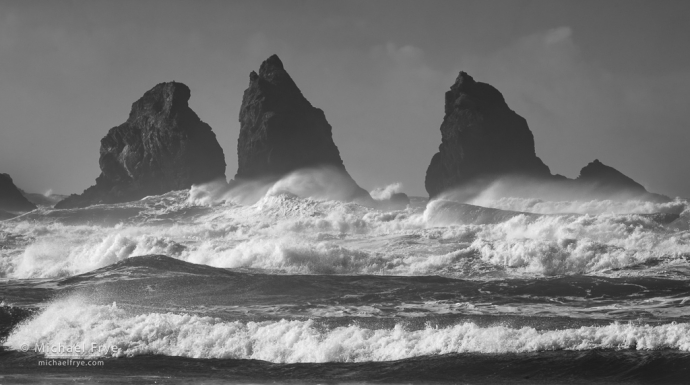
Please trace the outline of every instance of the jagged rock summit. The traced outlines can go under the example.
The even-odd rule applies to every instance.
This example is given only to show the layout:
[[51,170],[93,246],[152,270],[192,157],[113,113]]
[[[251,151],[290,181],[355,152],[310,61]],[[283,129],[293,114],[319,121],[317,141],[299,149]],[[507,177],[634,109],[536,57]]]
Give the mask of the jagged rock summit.
[[101,140],[99,164],[101,171],[94,186],[89,187],[80,195],[73,194],[57,204],[55,208],[83,207],[101,203],[118,203],[137,200],[149,195],[158,195],[171,191],[189,188],[193,185],[221,178],[225,180],[225,160],[223,151],[210,126],[202,121],[188,105],[190,90],[185,84],[175,82],[157,84],[133,104],[128,120],[121,125],[113,128]]
[[12,214],[27,212],[38,208],[26,198],[16,186],[9,174],[0,173],[0,219],[4,219],[13,216]]
[[344,175],[351,190],[351,198],[363,197],[371,199],[368,193],[356,184],[347,172],[332,137],[332,128],[321,109],[314,107],[305,97],[285,69],[281,60],[276,55],[272,55],[261,64],[258,75],[254,70],[250,74],[250,83],[244,94],[239,117],[241,125],[237,148],[238,156],[238,169],[234,181],[242,181],[262,179],[278,179],[294,171],[311,168],[326,167]]
[[580,176],[573,180],[557,175],[552,175],[549,169],[535,153],[534,138],[525,119],[509,108],[500,92],[489,84],[477,82],[465,72],[460,72],[455,82],[445,94],[445,116],[441,126],[442,140],[438,153],[433,156],[426,173],[425,186],[431,198],[449,190],[462,191],[457,195],[465,199],[470,199],[492,183],[502,178],[511,178],[513,185],[526,184],[537,182],[551,190],[559,190],[562,197],[607,199],[612,198],[632,198],[666,202],[669,198],[662,195],[650,193],[641,185],[618,171],[595,160],[582,169]]
[[432,198],[448,188],[462,186],[482,180],[492,179],[506,174],[536,176],[550,176],[550,170],[535,153],[534,138],[525,120],[509,108],[500,92],[489,84],[477,82],[465,72],[460,72],[455,82],[445,94],[445,116],[441,126],[442,140],[439,150],[433,157],[427,171],[425,182],[426,190]]

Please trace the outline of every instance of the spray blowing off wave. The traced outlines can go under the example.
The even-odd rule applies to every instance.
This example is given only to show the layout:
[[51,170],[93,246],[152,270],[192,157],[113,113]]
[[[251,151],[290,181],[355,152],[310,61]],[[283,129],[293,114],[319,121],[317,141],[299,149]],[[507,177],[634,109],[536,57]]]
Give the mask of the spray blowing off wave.
[[385,200],[389,200],[394,194],[402,192],[402,183],[394,183],[386,186],[382,188],[378,188],[371,191],[370,194],[374,199],[380,201]]
[[[183,216],[192,208],[183,195],[152,197],[136,204],[151,205],[136,216],[143,221],[118,226],[68,225],[52,222],[9,222],[1,224],[6,243],[0,265],[5,276],[16,278],[43,277],[60,277],[86,272],[136,255],[163,254],[186,261],[219,267],[260,269],[295,274],[360,274],[439,275],[472,278],[501,271],[505,274],[524,273],[543,275],[592,273],[650,262],[682,263],[690,251],[690,233],[671,229],[649,217],[638,215],[538,215],[517,213],[441,201],[430,202],[425,209],[409,207],[403,210],[382,211],[350,203],[304,199],[288,194],[267,195],[249,207],[226,202],[192,217]],[[164,216],[172,219],[170,224],[160,225],[157,220]],[[82,209],[70,212],[77,216]]]
[[579,201],[546,201],[534,198],[517,198],[513,197],[492,199],[485,197],[479,197],[470,201],[471,204],[498,209],[543,214],[560,214],[564,213],[581,214],[590,214],[594,215],[603,214],[638,214],[671,213],[679,214],[685,210],[687,203],[681,200],[677,199],[671,202],[663,203],[658,203],[643,201],[631,200],[623,201],[601,200]]
[[[0,222],[0,241],[3,245],[0,261],[0,276],[16,278],[59,277],[83,273],[138,255],[163,254],[186,261],[227,268],[252,268],[291,274],[358,274],[437,275],[468,278],[528,273],[542,275],[595,273],[647,263],[680,264],[690,255],[689,211],[685,210],[672,224],[644,214],[543,215],[481,207],[438,199],[425,205],[403,205],[395,209],[381,204],[370,206],[338,200],[340,176],[325,169],[296,172],[276,182],[260,181],[228,185],[223,181],[193,187],[189,192],[181,191],[145,198],[136,202],[66,210],[41,209],[11,221]],[[677,211],[686,208],[684,201],[637,207],[635,202],[622,203],[638,211],[659,210]],[[392,185],[373,194],[381,200],[399,190],[399,185]],[[591,201],[592,205],[611,208],[614,201]],[[92,221],[107,216],[112,217],[116,224]]]
[[225,201],[232,201],[239,204],[248,205],[258,202],[262,197],[283,194],[291,194],[303,198],[310,198],[322,201],[326,200],[349,201],[355,200],[362,204],[372,203],[367,193],[357,186],[349,175],[337,169],[327,166],[317,168],[301,169],[290,173],[277,180],[265,178],[248,181],[233,181],[229,184],[219,181],[192,187],[189,198],[188,203],[208,205]]
[[256,359],[279,363],[314,362],[353,362],[397,360],[406,358],[454,353],[513,353],[555,350],[628,349],[648,350],[667,349],[690,351],[690,325],[686,323],[651,326],[615,323],[607,326],[596,326],[557,330],[539,330],[529,327],[517,329],[500,326],[481,327],[469,322],[442,328],[427,327],[420,330],[408,330],[399,324],[391,329],[372,329],[355,325],[331,328],[318,327],[313,320],[303,321],[230,322],[215,318],[184,314],[152,313],[133,315],[116,306],[89,305],[78,299],[71,299],[53,303],[40,314],[17,327],[4,344],[17,350],[23,347],[91,345],[117,347],[108,351],[91,351],[71,354],[76,357],[129,356],[148,354],[202,358]]
[[596,187],[572,189],[554,182],[521,178],[506,177],[495,181],[486,186],[480,182],[477,186],[469,186],[444,192],[438,199],[464,202],[474,205],[499,209],[542,214],[624,214],[681,213],[686,207],[686,202],[677,198],[671,201],[647,199],[641,200],[639,195],[622,193],[602,195],[597,193]]

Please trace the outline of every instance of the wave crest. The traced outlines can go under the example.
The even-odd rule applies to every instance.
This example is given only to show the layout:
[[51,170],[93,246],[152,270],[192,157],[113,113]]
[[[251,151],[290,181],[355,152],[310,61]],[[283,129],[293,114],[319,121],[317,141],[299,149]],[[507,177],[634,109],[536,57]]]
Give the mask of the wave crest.
[[155,313],[132,315],[117,306],[86,305],[78,298],[54,303],[37,316],[15,329],[4,344],[17,350],[23,347],[86,345],[117,347],[115,355],[113,350],[77,353],[72,353],[73,357],[130,356],[149,354],[203,358],[258,359],[277,363],[389,361],[415,357],[456,353],[516,353],[555,350],[628,349],[648,350],[667,349],[690,351],[690,323],[676,323],[653,326],[615,323],[605,326],[595,326],[557,330],[538,330],[531,327],[513,328],[502,326],[481,327],[469,322],[441,328],[429,327],[419,330],[409,330],[401,325],[385,329],[373,329],[355,325],[331,328],[319,327],[314,320],[300,321],[230,322],[215,318],[185,314]]

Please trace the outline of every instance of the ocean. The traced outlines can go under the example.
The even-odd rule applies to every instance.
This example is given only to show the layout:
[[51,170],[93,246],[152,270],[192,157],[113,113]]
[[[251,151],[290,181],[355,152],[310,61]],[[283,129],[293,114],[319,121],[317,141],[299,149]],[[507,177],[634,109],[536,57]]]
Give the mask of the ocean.
[[[307,197],[272,188],[249,188],[227,192],[211,183],[127,203],[58,210],[45,207],[0,223],[0,383],[219,383],[232,382],[247,383],[688,383],[690,376],[690,209],[683,198],[667,203],[595,200],[571,201],[482,197],[469,205],[443,199],[412,198],[408,207],[370,207],[319,197]],[[371,195],[383,201],[394,190],[394,186]]]

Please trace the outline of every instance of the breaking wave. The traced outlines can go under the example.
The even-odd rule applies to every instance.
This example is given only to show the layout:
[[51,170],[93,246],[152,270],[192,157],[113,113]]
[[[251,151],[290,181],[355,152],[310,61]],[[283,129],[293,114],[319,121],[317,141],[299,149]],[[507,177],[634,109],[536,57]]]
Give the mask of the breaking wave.
[[455,353],[514,353],[559,350],[625,349],[649,350],[666,349],[690,351],[690,323],[673,323],[653,326],[615,323],[605,326],[594,326],[556,330],[538,330],[531,327],[513,328],[502,326],[481,327],[469,322],[438,328],[430,326],[417,330],[411,330],[401,325],[382,329],[364,327],[356,324],[331,328],[322,326],[313,320],[288,320],[257,322],[224,321],[218,318],[185,314],[163,313],[130,314],[116,305],[87,305],[77,297],[53,303],[41,313],[18,326],[6,340],[5,345],[15,350],[45,346],[108,346],[111,350],[57,354],[77,357],[157,355],[209,358],[257,359],[278,363],[388,361],[414,357]]
[[[688,266],[690,255],[689,212],[685,201],[678,200],[664,204],[627,201],[551,202],[518,198],[481,198],[484,207],[445,200],[426,201],[416,197],[406,208],[394,209],[371,207],[332,199],[333,190],[324,187],[316,196],[303,196],[315,186],[328,186],[329,173],[296,173],[275,183],[254,182],[230,187],[222,181],[123,204],[100,205],[82,209],[58,210],[44,208],[0,223],[0,277],[19,278],[52,278],[79,274],[139,255],[162,254],[190,262],[226,268],[250,268],[290,274],[349,274],[438,275],[467,278],[506,277],[517,275],[599,274],[643,265],[655,268]],[[374,198],[385,199],[401,188],[396,184],[375,191]]]
[[382,188],[377,188],[371,191],[370,194],[374,200],[382,201],[390,199],[392,196],[394,194],[402,192],[402,183],[394,183],[386,186]]
[[678,199],[671,202],[663,203],[659,203],[634,200],[621,201],[603,200],[575,201],[547,201],[535,198],[502,197],[497,199],[486,199],[484,196],[471,200],[471,204],[505,210],[543,214],[564,214],[564,213],[597,215],[602,214],[641,214],[664,213],[681,213],[686,207],[686,203]]

